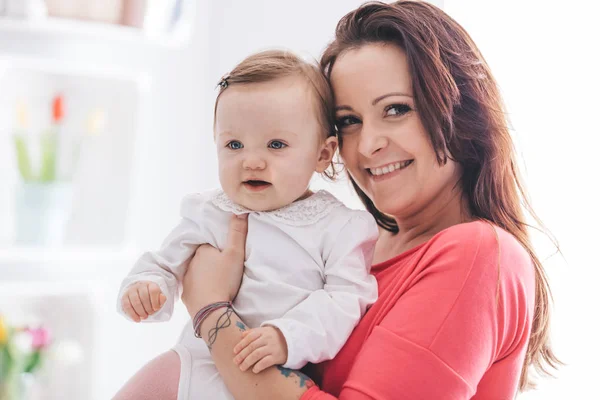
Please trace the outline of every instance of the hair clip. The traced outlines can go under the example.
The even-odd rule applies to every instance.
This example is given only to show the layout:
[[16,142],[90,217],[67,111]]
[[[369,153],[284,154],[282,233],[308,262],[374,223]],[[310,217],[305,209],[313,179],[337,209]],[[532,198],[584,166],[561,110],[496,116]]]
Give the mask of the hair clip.
[[228,87],[229,83],[228,84],[229,74],[227,74],[223,76],[219,82],[218,85],[221,89],[222,90],[226,89]]

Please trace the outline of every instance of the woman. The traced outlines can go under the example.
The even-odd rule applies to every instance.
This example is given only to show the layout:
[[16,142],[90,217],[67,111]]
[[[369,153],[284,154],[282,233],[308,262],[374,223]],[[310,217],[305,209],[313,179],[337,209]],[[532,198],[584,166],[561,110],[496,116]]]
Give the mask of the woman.
[[[240,366],[233,360],[246,325],[228,310],[216,309],[200,325],[201,336],[211,346],[213,358],[230,392],[240,399],[371,399],[511,399],[529,384],[529,366],[542,371],[559,363],[548,345],[549,289],[544,272],[529,240],[524,210],[535,216],[526,201],[518,175],[515,155],[498,88],[481,54],[466,32],[440,9],[426,3],[403,1],[392,4],[369,3],[346,15],[338,25],[334,42],[327,48],[321,62],[334,91],[340,152],[357,193],[381,226],[372,271],[379,283],[379,297],[335,359],[315,367],[311,372],[320,388],[299,372],[274,367],[255,375],[250,369],[261,356],[261,341],[254,341],[242,355],[247,358]],[[235,298],[243,271],[246,220],[232,219],[229,246],[221,252],[206,245],[200,248],[185,279],[183,300],[192,318],[208,305]],[[176,367],[179,363],[174,352],[160,357],[155,362]]]

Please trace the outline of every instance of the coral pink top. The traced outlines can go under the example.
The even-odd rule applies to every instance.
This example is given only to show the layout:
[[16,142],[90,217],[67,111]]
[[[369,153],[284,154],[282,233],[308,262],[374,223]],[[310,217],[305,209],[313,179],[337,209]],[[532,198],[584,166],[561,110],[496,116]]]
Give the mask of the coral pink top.
[[512,235],[485,222],[478,221],[454,226],[439,233],[427,242],[387,261],[373,266],[372,271],[379,283],[379,299],[366,314],[335,359],[315,366],[311,373],[322,390],[315,386],[305,393],[301,400],[415,399],[480,399],[513,399],[516,393],[529,339],[534,307],[535,280],[532,262],[527,252]]

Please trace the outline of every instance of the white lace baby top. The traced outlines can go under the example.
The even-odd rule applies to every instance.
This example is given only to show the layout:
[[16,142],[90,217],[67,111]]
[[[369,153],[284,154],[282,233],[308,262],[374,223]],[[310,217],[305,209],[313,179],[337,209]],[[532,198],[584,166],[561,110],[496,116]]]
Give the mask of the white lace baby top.
[[121,297],[126,287],[137,281],[155,281],[167,297],[167,302],[157,313],[148,318],[146,322],[169,320],[171,316],[187,266],[198,245],[207,243],[221,249],[225,246],[231,213],[239,214],[248,213],[249,219],[244,277],[234,304],[235,311],[248,326],[253,327],[269,324],[278,327],[284,335],[288,344],[288,368],[299,368],[307,362],[321,362],[336,355],[367,308],[377,297],[377,282],[369,273],[378,229],[372,216],[365,211],[351,210],[326,191],[318,191],[309,197],[273,211],[261,212],[251,211],[232,202],[221,189],[208,192],[189,195],[183,199],[181,207],[181,221],[168,236],[159,251],[145,253],[135,265],[123,283],[118,303],[121,314]]

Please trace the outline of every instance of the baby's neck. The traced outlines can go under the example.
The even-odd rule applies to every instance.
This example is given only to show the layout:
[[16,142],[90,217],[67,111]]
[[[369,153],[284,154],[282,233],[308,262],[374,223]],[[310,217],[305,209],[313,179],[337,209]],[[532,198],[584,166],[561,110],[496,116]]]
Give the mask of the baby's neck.
[[307,189],[307,190],[304,194],[294,201],[294,202],[298,201],[303,200],[313,195],[313,192],[309,189]]

